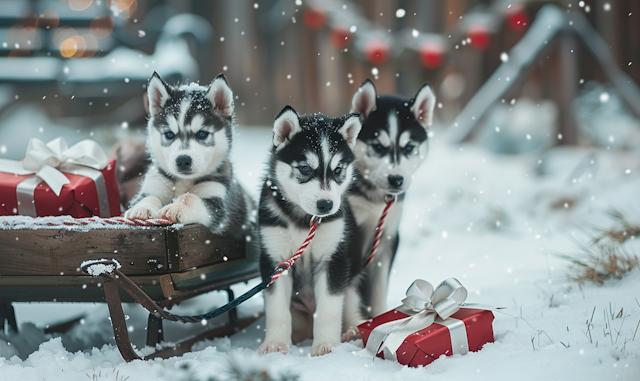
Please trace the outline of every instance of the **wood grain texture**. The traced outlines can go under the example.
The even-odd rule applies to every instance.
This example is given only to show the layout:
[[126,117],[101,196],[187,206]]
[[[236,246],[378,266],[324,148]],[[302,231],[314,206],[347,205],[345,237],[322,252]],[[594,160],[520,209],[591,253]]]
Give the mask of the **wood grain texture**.
[[202,225],[191,225],[177,229],[170,227],[144,229],[102,230],[81,231],[64,229],[46,230],[0,230],[0,276],[81,276],[79,267],[83,261],[98,259],[116,259],[121,263],[123,272],[128,275],[156,275],[182,271],[189,269],[245,258],[246,244],[243,239],[235,240],[214,235]]

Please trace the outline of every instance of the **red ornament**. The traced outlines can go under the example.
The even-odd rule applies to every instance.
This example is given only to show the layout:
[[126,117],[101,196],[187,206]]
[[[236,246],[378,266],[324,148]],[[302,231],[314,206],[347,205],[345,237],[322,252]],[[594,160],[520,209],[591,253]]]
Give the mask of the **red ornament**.
[[325,26],[326,22],[326,15],[324,11],[320,8],[312,6],[306,9],[303,16],[304,23],[308,27],[313,30],[320,30]]
[[473,24],[468,27],[467,34],[471,41],[470,43],[472,47],[479,51],[483,51],[487,49],[490,43],[490,37],[488,28],[482,24]]
[[386,62],[388,58],[389,48],[388,44],[383,40],[379,38],[372,38],[366,43],[365,50],[365,54],[368,61],[374,65],[378,65]]
[[434,41],[425,41],[420,47],[419,51],[419,55],[420,61],[426,68],[433,70],[439,68],[443,64],[445,57],[445,50],[443,46],[439,43]]
[[509,26],[512,30],[520,32],[525,30],[528,26],[530,21],[528,14],[522,5],[515,5],[508,9],[506,14],[507,18],[507,22]]
[[337,48],[341,50],[346,48],[350,45],[352,37],[351,33],[347,27],[341,26],[335,26],[331,31],[330,39],[333,45]]

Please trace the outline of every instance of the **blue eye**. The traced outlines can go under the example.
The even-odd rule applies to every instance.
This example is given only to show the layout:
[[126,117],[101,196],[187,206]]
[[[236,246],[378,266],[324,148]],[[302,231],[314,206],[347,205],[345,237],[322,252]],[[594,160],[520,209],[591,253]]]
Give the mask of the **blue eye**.
[[414,146],[409,144],[407,145],[406,145],[404,149],[406,153],[411,153],[414,148]]
[[173,132],[169,131],[164,134],[167,139],[172,139],[176,136],[175,135]]
[[306,175],[307,173],[308,175],[311,171],[311,168],[308,166],[302,166],[300,167],[299,168],[300,172]]
[[208,133],[204,131],[199,131],[196,136],[197,136],[198,139],[205,139],[208,135]]
[[374,143],[373,147],[376,151],[380,151],[383,150],[384,147],[379,143],[375,144]]
[[338,175],[342,172],[342,168],[340,167],[336,167],[334,171],[335,174]]

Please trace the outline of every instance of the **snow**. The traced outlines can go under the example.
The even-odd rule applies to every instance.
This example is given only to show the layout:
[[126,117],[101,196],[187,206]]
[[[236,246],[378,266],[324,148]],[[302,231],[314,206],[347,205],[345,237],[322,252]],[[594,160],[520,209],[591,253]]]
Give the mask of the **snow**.
[[123,266],[115,259],[112,259],[113,264],[106,264],[100,263],[108,260],[104,259],[101,259],[99,260],[93,260],[83,261],[80,267],[86,269],[89,274],[93,276],[98,276],[102,274],[112,274],[114,270],[119,269]]
[[[520,380],[636,380],[640,370],[640,336],[635,333],[640,320],[640,271],[635,270],[621,280],[607,281],[601,286],[569,280],[572,265],[558,254],[584,259],[578,244],[587,245],[598,232],[617,225],[606,213],[614,209],[624,213],[632,224],[639,224],[640,159],[634,150],[561,147],[514,156],[496,154],[477,144],[448,145],[442,130],[434,129],[428,160],[417,173],[405,201],[399,250],[391,273],[388,306],[398,306],[412,280],[423,279],[435,284],[454,276],[470,291],[466,302],[506,307],[494,320],[495,341],[476,353],[439,359],[424,368],[408,368],[392,361],[365,359],[352,354],[363,346],[361,341],[342,344],[328,355],[310,358],[310,340],[293,347],[290,354],[257,355],[256,350],[264,336],[264,318],[231,337],[197,343],[189,354],[165,360],[124,362],[114,346],[106,304],[15,304],[21,334],[0,333],[0,380],[84,380],[88,379],[181,380],[231,379],[227,369],[234,364],[273,375],[299,375],[301,380],[329,379],[342,380],[448,380],[457,379],[494,380],[510,378]],[[271,133],[270,128],[237,128],[233,153],[236,174],[254,197],[258,196],[259,184],[265,162]],[[147,313],[137,305],[123,306],[133,343],[143,351]],[[212,293],[185,302],[171,310],[178,314],[203,313],[226,302],[223,293]],[[165,322],[165,338],[169,343],[223,323],[226,317],[207,322],[207,327]],[[41,327],[83,315],[82,322],[63,335],[45,335]],[[241,319],[263,311],[263,299],[259,295],[238,308]],[[639,239],[629,239],[623,244],[628,253],[640,253]],[[236,295],[257,284],[257,280],[233,286]],[[264,152],[257,157],[247,152]]]

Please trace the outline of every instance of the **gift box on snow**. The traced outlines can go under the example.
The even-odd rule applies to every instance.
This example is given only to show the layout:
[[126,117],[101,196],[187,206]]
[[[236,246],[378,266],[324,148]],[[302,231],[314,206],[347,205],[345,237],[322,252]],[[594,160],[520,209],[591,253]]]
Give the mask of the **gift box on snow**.
[[365,357],[377,357],[394,360],[402,364],[414,367],[427,365],[442,355],[464,354],[481,349],[484,344],[494,340],[492,327],[493,313],[477,304],[463,304],[468,292],[455,278],[449,278],[443,282],[434,290],[431,284],[423,280],[416,280],[407,291],[407,297],[402,301],[402,305],[358,326],[366,348],[356,354]]
[[0,159],[0,215],[50,216],[69,215],[78,218],[94,216],[105,217],[121,215],[118,185],[115,174],[115,161],[109,159],[96,142],[89,140],[84,140],[69,148],[64,138],[57,138],[46,144],[38,139],[30,139],[25,158],[21,161]]

